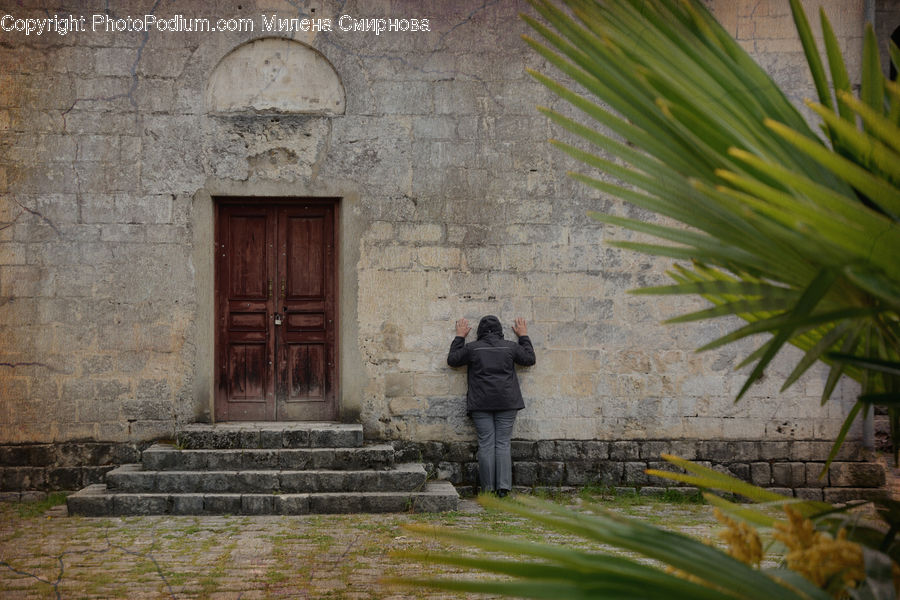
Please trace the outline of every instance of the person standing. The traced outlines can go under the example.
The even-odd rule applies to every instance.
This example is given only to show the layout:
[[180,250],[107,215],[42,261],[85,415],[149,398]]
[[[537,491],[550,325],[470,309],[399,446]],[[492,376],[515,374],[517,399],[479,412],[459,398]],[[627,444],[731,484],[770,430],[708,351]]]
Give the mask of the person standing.
[[518,343],[504,339],[501,323],[496,316],[488,315],[480,320],[476,334],[476,341],[466,344],[465,339],[471,329],[465,317],[456,321],[456,336],[452,342],[447,360],[450,367],[468,366],[467,379],[467,412],[473,420],[477,432],[478,444],[479,483],[482,492],[492,492],[503,498],[512,490],[512,467],[510,441],[517,412],[525,407],[514,365],[531,366],[536,362],[535,353],[529,337],[525,320],[519,317],[514,320],[513,332],[518,336]]

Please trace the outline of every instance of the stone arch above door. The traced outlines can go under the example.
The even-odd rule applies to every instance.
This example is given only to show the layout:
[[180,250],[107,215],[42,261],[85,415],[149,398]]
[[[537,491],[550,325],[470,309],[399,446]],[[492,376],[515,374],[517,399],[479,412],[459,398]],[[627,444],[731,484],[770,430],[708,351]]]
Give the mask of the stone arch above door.
[[238,46],[221,59],[210,76],[206,92],[206,107],[209,114],[303,114],[327,116],[345,114],[345,92],[339,77],[331,63],[319,52],[300,42],[283,38],[262,38]]

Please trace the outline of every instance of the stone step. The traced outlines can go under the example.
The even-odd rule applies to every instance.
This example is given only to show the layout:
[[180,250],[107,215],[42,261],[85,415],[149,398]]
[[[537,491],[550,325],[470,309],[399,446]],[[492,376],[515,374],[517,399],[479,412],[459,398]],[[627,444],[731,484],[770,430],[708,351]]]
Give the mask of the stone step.
[[262,469],[296,470],[313,469],[341,470],[388,469],[394,465],[394,448],[387,444],[375,444],[358,447],[341,448],[219,449],[183,449],[171,444],[157,443],[142,452],[143,470],[152,471],[176,470],[180,471]]
[[353,424],[322,422],[299,422],[295,423],[275,422],[254,422],[236,423],[231,422],[216,424],[189,424],[180,429],[176,436],[177,445],[184,449],[259,449],[360,447],[363,443],[363,430],[361,424]]
[[103,484],[91,485],[68,497],[67,501],[69,514],[92,517],[136,515],[220,515],[225,514],[258,515],[283,515],[402,512],[438,512],[451,511],[457,508],[458,494],[450,482],[431,482],[415,491],[317,493],[313,494],[252,494],[200,493],[193,494],[139,493],[113,493]]
[[412,491],[423,487],[427,476],[423,464],[410,463],[398,465],[388,470],[264,470],[150,471],[143,470],[140,464],[123,465],[107,473],[106,481],[110,491],[125,493],[231,493],[235,494],[272,493],[299,493],[381,491]]

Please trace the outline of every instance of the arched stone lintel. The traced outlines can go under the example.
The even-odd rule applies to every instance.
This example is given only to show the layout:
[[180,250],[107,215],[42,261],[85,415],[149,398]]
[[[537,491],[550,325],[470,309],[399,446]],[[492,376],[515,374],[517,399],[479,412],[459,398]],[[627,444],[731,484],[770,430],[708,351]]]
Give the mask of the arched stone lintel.
[[300,42],[284,38],[261,38],[240,45],[224,56],[215,67],[209,79],[206,94],[206,110],[212,115],[281,114],[303,114],[329,116],[345,114],[345,90],[332,64],[318,51]]

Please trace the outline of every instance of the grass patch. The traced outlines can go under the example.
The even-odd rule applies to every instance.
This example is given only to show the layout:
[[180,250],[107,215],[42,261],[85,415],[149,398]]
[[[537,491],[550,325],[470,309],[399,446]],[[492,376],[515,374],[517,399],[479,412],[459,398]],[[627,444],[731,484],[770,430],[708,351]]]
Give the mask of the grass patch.
[[667,488],[660,494],[643,495],[636,491],[626,491],[613,488],[597,486],[587,486],[577,491],[577,497],[583,501],[603,504],[606,508],[617,509],[625,509],[636,506],[643,506],[662,503],[680,505],[705,505],[706,503],[701,494],[697,491],[679,488]]
[[65,504],[66,500],[66,494],[59,492],[51,492],[44,500],[36,501],[21,502],[17,504],[16,508],[19,518],[31,518],[41,515],[53,507]]

